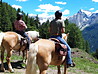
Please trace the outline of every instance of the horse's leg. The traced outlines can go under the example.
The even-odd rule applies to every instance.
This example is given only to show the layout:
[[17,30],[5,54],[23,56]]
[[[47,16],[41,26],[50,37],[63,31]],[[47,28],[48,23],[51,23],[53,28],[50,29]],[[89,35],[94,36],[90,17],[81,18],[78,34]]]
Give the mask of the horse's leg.
[[46,63],[41,63],[41,60],[40,62],[39,60],[40,64],[38,64],[39,70],[40,70],[40,74],[46,74],[48,68],[48,64]]
[[64,74],[68,74],[67,71],[67,65],[65,61],[64,66]]
[[23,50],[22,53],[23,54],[22,57],[23,57],[22,61],[24,62],[25,54],[25,50]]
[[1,71],[5,71],[3,62],[4,58],[4,54],[5,50],[4,48],[1,48]]
[[40,74],[46,74],[47,70],[40,70]]
[[23,63],[27,64],[27,50],[24,50],[22,51],[23,55]]
[[14,70],[13,70],[10,62],[10,58],[12,54],[12,51],[8,50],[10,51],[7,51],[7,55],[6,60],[7,60],[8,68],[10,72],[14,72]]
[[28,52],[28,50],[26,50],[26,59],[25,60],[26,64],[27,64]]
[[58,67],[57,65],[58,73],[59,74],[61,74],[60,68],[60,64]]

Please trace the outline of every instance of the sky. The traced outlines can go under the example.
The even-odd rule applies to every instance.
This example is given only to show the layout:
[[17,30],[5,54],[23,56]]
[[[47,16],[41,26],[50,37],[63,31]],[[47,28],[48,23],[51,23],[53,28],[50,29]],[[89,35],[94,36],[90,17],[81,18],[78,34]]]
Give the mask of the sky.
[[73,15],[77,13],[80,9],[87,10],[91,12],[98,12],[98,0],[2,0],[2,1],[7,3],[17,10],[19,8],[27,14],[27,13],[31,16],[37,15],[37,13],[39,17],[49,17],[52,16],[50,17],[54,16],[55,11],[58,10],[62,11],[64,17],[72,16]]

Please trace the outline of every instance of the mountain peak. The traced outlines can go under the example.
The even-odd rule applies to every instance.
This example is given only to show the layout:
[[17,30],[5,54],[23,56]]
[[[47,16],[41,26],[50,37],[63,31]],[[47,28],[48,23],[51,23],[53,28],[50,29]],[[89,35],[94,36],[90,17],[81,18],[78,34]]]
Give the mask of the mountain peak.
[[91,16],[92,14],[92,12],[85,10],[81,9],[77,12],[80,13],[85,13],[87,16]]
[[86,27],[97,23],[98,19],[98,13],[95,14],[95,13],[85,10],[82,9],[78,11],[79,12],[74,15],[68,18],[68,20],[72,23],[74,23],[82,30]]

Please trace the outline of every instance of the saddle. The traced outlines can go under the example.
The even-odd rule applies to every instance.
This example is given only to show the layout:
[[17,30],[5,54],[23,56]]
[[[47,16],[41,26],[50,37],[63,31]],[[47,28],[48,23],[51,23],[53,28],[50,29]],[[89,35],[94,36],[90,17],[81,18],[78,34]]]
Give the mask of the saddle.
[[21,38],[20,43],[21,46],[25,46],[27,43],[27,38]]
[[58,39],[54,38],[50,38],[50,40],[54,41],[55,43],[56,52],[61,56],[66,56],[67,54],[67,46],[61,43]]
[[[25,38],[19,34],[18,35],[20,46],[19,52],[21,50],[26,49],[27,45],[27,38]],[[24,46],[26,48],[21,48]]]

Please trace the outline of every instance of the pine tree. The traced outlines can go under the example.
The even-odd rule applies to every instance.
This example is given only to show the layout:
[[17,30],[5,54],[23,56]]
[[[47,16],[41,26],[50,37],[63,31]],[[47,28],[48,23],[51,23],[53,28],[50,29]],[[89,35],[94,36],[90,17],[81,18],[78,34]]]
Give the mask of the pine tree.
[[85,51],[88,53],[90,53],[90,49],[88,41],[85,41]]
[[39,26],[40,37],[41,36],[43,38],[49,38],[49,29],[48,31],[49,27],[49,25],[50,23],[48,19],[46,22],[42,23],[43,24]]
[[11,25],[12,27],[11,22],[9,18],[9,16],[7,10],[8,5],[5,3],[2,4],[1,13],[1,18],[2,16],[1,21],[1,29],[2,31],[6,31],[11,30]]
[[36,28],[38,28],[40,24],[39,18],[38,15],[36,16],[34,21],[35,21]]
[[67,27],[69,24],[69,22],[67,18],[64,22],[65,24],[65,32],[67,32]]
[[83,49],[84,47],[84,40],[82,36],[82,32],[80,30],[76,25],[77,24],[71,23],[69,23],[68,20],[65,20],[65,28],[66,26],[65,30],[66,28],[66,33],[69,33],[68,42],[69,45],[73,48],[79,48]]

